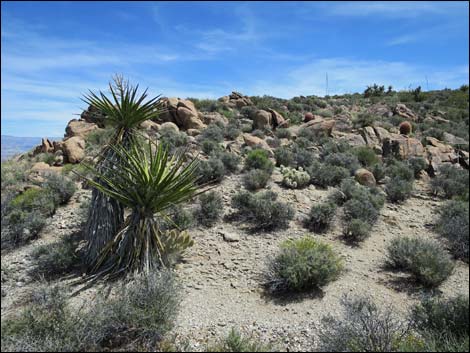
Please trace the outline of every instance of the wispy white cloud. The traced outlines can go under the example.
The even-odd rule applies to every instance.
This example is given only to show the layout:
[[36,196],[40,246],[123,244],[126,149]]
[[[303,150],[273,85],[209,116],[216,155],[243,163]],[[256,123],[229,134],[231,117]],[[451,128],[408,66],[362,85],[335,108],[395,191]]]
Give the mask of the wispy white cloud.
[[324,7],[325,12],[331,15],[354,17],[379,16],[390,18],[412,18],[420,16],[432,15],[436,14],[443,15],[447,15],[452,14],[463,9],[468,8],[468,3],[456,1],[394,1],[349,1],[347,2],[339,2],[331,3]]
[[325,95],[326,89],[326,74],[328,73],[329,94],[342,94],[362,91],[369,85],[375,83],[382,85],[391,85],[399,90],[420,85],[425,88],[425,77],[428,77],[430,88],[457,87],[464,83],[468,82],[468,65],[448,68],[437,72],[427,67],[400,62],[375,61],[367,60],[355,60],[344,58],[325,58],[316,60],[292,69],[285,75],[274,80],[260,80],[245,88],[250,94],[257,95],[268,94],[285,98],[290,98],[300,95]]

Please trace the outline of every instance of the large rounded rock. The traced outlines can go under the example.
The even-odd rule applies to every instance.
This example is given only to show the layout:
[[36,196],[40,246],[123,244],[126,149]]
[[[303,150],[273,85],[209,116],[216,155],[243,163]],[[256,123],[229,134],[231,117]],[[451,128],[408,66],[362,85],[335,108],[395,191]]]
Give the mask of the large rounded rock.
[[267,128],[271,126],[271,122],[272,116],[270,112],[263,110],[258,110],[255,114],[253,118],[253,128],[256,129],[263,129]]
[[370,187],[374,187],[376,184],[376,180],[373,174],[368,170],[363,168],[359,168],[355,173],[355,179],[362,185],[364,185]]
[[394,110],[394,113],[408,120],[414,121],[417,120],[415,113],[404,104],[398,103],[400,104],[397,104]]
[[65,155],[69,163],[79,163],[85,156],[85,140],[79,136],[75,136],[68,139],[64,140],[63,149]]
[[259,148],[263,149],[267,151],[270,157],[274,156],[274,154],[271,148],[267,143],[267,142],[260,138],[249,134],[248,133],[244,133],[243,135],[243,139],[246,145],[253,148]]
[[74,119],[70,121],[69,122],[65,130],[66,132],[65,137],[70,137],[79,136],[83,138],[84,138],[90,133],[95,130],[99,128],[97,124],[93,123],[85,122],[87,121]]
[[166,122],[171,122],[175,123],[178,127],[185,130],[190,129],[202,129],[206,126],[201,120],[202,115],[198,112],[194,105],[190,100],[186,100],[178,98],[163,98],[162,102],[165,109],[165,113],[161,114],[160,118]]

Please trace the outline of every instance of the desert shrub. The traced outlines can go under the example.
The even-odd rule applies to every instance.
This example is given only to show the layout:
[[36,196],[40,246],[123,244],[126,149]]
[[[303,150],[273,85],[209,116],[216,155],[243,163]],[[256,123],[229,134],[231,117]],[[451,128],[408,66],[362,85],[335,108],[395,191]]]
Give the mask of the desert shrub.
[[241,192],[235,195],[232,199],[232,206],[236,209],[239,216],[244,219],[253,224],[255,229],[268,230],[276,230],[288,227],[289,221],[293,219],[294,215],[294,209],[288,204],[277,201],[277,194],[271,191],[268,191],[253,195],[249,192]]
[[218,152],[217,156],[222,162],[224,166],[226,171],[230,173],[236,173],[239,169],[239,165],[241,158],[241,157],[233,153],[224,151],[219,153]]
[[167,129],[160,129],[159,133],[160,135],[160,142],[164,144],[168,147],[171,152],[174,152],[179,149],[187,146],[189,140],[187,134],[183,132],[177,131],[169,128]]
[[445,337],[468,338],[469,322],[469,300],[468,296],[459,295],[455,297],[446,299],[437,297],[431,298],[425,298],[417,305],[412,309],[411,320],[415,328],[425,334],[430,333]]
[[285,146],[281,146],[281,147],[275,149],[274,154],[276,161],[276,166],[280,167],[281,166],[293,166],[294,164],[294,154],[290,148]]
[[411,157],[411,158],[407,160],[407,163],[412,170],[413,170],[415,178],[418,178],[421,171],[426,169],[428,165],[427,161],[424,158],[420,157]]
[[290,291],[297,292],[314,289],[318,289],[330,282],[338,278],[343,268],[342,261],[329,245],[319,242],[309,236],[305,236],[299,239],[284,241],[280,246],[280,251],[271,261],[265,274],[266,282],[265,284],[268,290],[273,293]]
[[225,128],[224,136],[228,139],[230,140],[234,140],[242,133],[241,129],[241,125],[237,123],[232,123],[231,121]]
[[382,163],[378,163],[373,165],[372,170],[371,170],[377,182],[379,182],[385,178],[386,172],[384,165]]
[[2,228],[1,239],[2,249],[23,244],[36,237],[47,222],[47,218],[42,212],[27,212],[17,209],[16,209],[9,212],[7,217],[2,218]]
[[469,259],[469,206],[468,202],[462,201],[449,201],[439,211],[440,214],[437,223],[437,232],[448,240],[450,247],[450,249],[454,256],[468,263]]
[[44,215],[52,215],[55,209],[55,200],[52,194],[48,189],[40,188],[31,188],[26,190],[22,193],[16,196],[11,202],[11,207],[19,210],[31,212],[35,210],[42,210]]
[[251,169],[244,175],[243,180],[245,188],[249,190],[253,191],[266,187],[267,184],[271,176],[272,175],[264,170],[258,169]]
[[169,221],[167,225],[167,228],[171,229],[175,227],[180,230],[185,230],[189,228],[194,222],[193,213],[188,210],[184,208],[180,205],[171,208],[169,212]]
[[99,153],[105,145],[109,144],[116,131],[112,128],[105,128],[103,129],[97,129],[92,131],[86,136],[85,143],[85,151],[87,155],[95,155]]
[[17,186],[27,181],[28,176],[30,167],[28,163],[24,161],[15,162],[11,161],[1,161],[1,186],[2,194],[7,187],[13,186]]
[[374,165],[378,164],[379,160],[378,156],[376,154],[373,149],[367,146],[361,146],[354,148],[352,152],[357,158],[361,165],[365,167],[370,167]]
[[450,276],[453,270],[454,266],[452,261],[448,255],[439,244],[433,241],[420,238],[403,237],[393,239],[387,249],[387,264],[392,268],[404,270],[412,273],[419,282],[426,286],[433,287],[437,286]]
[[343,180],[340,187],[341,191],[344,195],[344,201],[354,199],[370,203],[374,208],[378,210],[382,208],[385,202],[385,198],[378,188],[369,188],[359,184],[354,179],[348,178]]
[[331,202],[325,202],[311,207],[308,217],[304,220],[304,225],[307,229],[311,231],[320,233],[326,231],[330,226],[334,218],[336,211],[336,205]]
[[329,315],[322,318],[323,327],[320,331],[319,344],[320,351],[331,352],[388,352],[399,351],[399,347],[400,343],[409,337],[408,323],[402,321],[397,317],[392,309],[379,309],[375,303],[368,297],[346,297],[342,299],[342,305],[344,308],[344,315],[340,319]]
[[269,173],[272,173],[274,166],[273,162],[269,158],[268,152],[262,149],[256,149],[249,152],[248,153],[245,160],[245,169],[247,170],[256,169],[260,169],[265,171]]
[[462,197],[468,201],[469,187],[469,171],[457,168],[451,165],[445,164],[440,167],[437,176],[431,180],[431,188],[435,194],[443,194],[447,198]]
[[307,173],[310,175],[311,181],[314,184],[322,187],[333,186],[340,184],[342,180],[349,177],[350,173],[348,169],[339,166],[329,165],[324,163],[316,162],[306,169]]
[[343,206],[344,212],[344,217],[346,220],[359,219],[363,220],[363,221],[372,223],[376,221],[378,217],[379,213],[379,208],[376,207],[367,195],[363,196],[361,194],[361,197],[353,198],[345,202]]
[[46,177],[46,181],[42,186],[51,191],[57,204],[60,205],[66,203],[72,196],[76,192],[76,187],[73,181],[66,177],[60,174],[56,173],[49,173]]
[[135,276],[127,283],[121,283],[113,299],[107,299],[105,293],[100,293],[92,306],[88,305],[75,312],[67,304],[65,288],[58,286],[40,286],[32,295],[26,308],[2,320],[2,351],[107,351],[122,347],[139,351],[152,349],[155,345],[172,326],[180,303],[179,288],[170,272],[163,271],[145,276]]
[[252,337],[246,337],[242,335],[239,331],[232,328],[227,336],[221,341],[211,345],[206,346],[205,352],[272,352],[272,346],[263,344]]
[[398,178],[403,180],[406,181],[412,182],[414,179],[414,170],[406,163],[401,161],[393,160],[388,166],[387,164],[386,173],[391,178]]
[[363,112],[364,113],[359,113],[356,118],[353,119],[353,126],[356,128],[366,127],[369,126],[373,126],[375,121],[376,121],[376,117],[373,115],[369,113]]
[[312,151],[310,151],[302,147],[295,143],[292,150],[295,166],[298,167],[306,168],[312,165],[317,159]]
[[355,243],[360,242],[366,239],[370,235],[371,227],[370,223],[368,223],[361,219],[354,218],[352,219],[346,220],[343,231],[343,234],[346,240]]
[[41,277],[50,278],[70,272],[73,269],[80,265],[80,260],[76,250],[78,245],[76,239],[70,236],[63,236],[59,241],[49,244],[40,246],[34,249],[31,255],[34,260],[34,266],[31,273],[36,277]]
[[348,169],[352,176],[354,172],[361,167],[358,158],[354,155],[350,153],[334,153],[327,155],[324,159],[324,163],[328,165],[340,167]]
[[413,182],[408,181],[402,179],[398,177],[394,177],[387,181],[385,188],[387,195],[388,200],[392,202],[401,202],[407,199],[411,196],[413,189]]
[[201,161],[198,165],[197,176],[198,174],[198,183],[220,182],[225,175],[225,168],[223,162],[219,159],[215,157],[211,157],[206,161]]
[[289,129],[284,128],[280,128],[275,131],[275,135],[279,138],[285,138],[289,139],[291,137],[291,133]]
[[265,132],[263,130],[259,129],[254,129],[256,130],[253,130],[251,134],[256,137],[261,138],[259,139],[264,139],[265,137]]
[[290,188],[300,188],[304,187],[308,185],[310,181],[310,175],[306,172],[305,172],[301,166],[297,169],[281,166],[281,173],[283,176],[282,184]]
[[205,154],[210,155],[210,154],[219,152],[223,150],[221,145],[217,142],[213,141],[214,140],[204,139],[206,140],[202,140],[201,147],[202,150]]
[[219,143],[223,141],[224,139],[224,129],[216,124],[210,124],[207,128],[206,127],[198,137],[198,139],[203,140],[210,140],[214,142]]
[[199,196],[199,202],[198,207],[196,211],[196,218],[198,219],[199,223],[207,227],[213,226],[222,216],[223,212],[223,200],[221,194],[215,191],[210,191]]
[[39,153],[35,158],[36,161],[43,162],[51,166],[54,165],[55,159],[55,155],[52,153]]
[[333,117],[333,112],[329,110],[325,109],[322,109],[315,111],[315,113],[321,116],[326,118],[330,118]]
[[321,143],[322,147],[323,147],[321,155],[322,159],[331,154],[338,153],[346,153],[350,151],[352,147],[345,141],[340,141],[328,139],[327,139]]

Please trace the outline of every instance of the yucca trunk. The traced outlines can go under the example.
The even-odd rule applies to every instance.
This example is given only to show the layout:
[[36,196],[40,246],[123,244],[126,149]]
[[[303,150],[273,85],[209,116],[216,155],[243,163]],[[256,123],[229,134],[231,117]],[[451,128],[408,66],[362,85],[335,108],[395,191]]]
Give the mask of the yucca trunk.
[[[107,195],[104,194],[96,188],[93,188],[89,211],[87,221],[85,228],[85,237],[87,241],[86,256],[86,263],[91,266],[107,243],[112,240],[121,227],[124,222],[124,207],[121,203]],[[120,157],[111,147],[107,146],[97,164],[97,170],[103,173],[115,167],[119,169]],[[111,144],[121,144],[124,146],[128,145],[131,134],[129,131],[123,129],[117,133],[115,137],[112,139]],[[100,177],[98,176],[93,179],[98,183],[102,184]]]
[[115,236],[102,250],[92,267],[92,277],[99,277],[107,279],[112,279],[126,273],[133,272],[144,273],[148,274],[157,269],[163,267],[168,267],[170,264],[166,253],[158,223],[153,214],[148,214],[138,209],[134,209],[119,232]]

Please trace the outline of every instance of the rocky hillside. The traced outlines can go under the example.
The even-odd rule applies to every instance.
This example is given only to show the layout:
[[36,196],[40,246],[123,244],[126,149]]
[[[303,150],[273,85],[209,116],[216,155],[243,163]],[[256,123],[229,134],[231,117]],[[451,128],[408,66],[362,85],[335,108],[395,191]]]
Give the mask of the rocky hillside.
[[[190,232],[194,243],[175,264],[174,273],[180,286],[179,310],[156,314],[162,320],[152,327],[132,305],[132,293],[113,284],[111,298],[103,298],[101,282],[71,297],[83,270],[81,259],[85,242],[81,233],[91,193],[90,186],[75,174],[87,175],[83,163],[94,164],[102,147],[109,141],[112,131],[103,114],[92,106],[67,124],[64,139],[53,142],[45,136],[37,147],[9,162],[2,163],[2,350],[68,349],[89,350],[152,350],[297,351],[406,350],[468,349],[468,317],[453,318],[452,340],[439,341],[435,332],[417,319],[416,314],[434,316],[441,306],[468,312],[469,273],[468,268],[469,96],[468,85],[460,89],[428,92],[381,92],[370,89],[362,94],[323,97],[303,96],[287,100],[267,96],[251,98],[235,91],[217,100],[162,98],[163,112],[157,119],[140,124],[139,136],[166,144],[173,151],[184,149],[188,156],[199,158],[199,181],[211,185],[211,190],[170,213],[174,223]],[[65,334],[47,327],[48,318],[34,294],[40,283],[58,306],[53,288],[61,288],[61,316],[57,323],[82,338],[79,345]],[[100,320],[110,313],[126,312],[126,318],[106,326]],[[19,313],[27,309],[44,326],[42,332]],[[76,322],[99,328],[91,339]],[[386,323],[393,334],[367,331]],[[35,335],[49,337],[51,341],[27,341]],[[362,337],[379,336],[376,347]],[[365,317],[376,322],[370,325],[356,325]],[[413,330],[404,332],[403,327],[413,322]],[[167,297],[159,292],[169,305],[178,306]],[[21,322],[25,331],[10,323]]]

